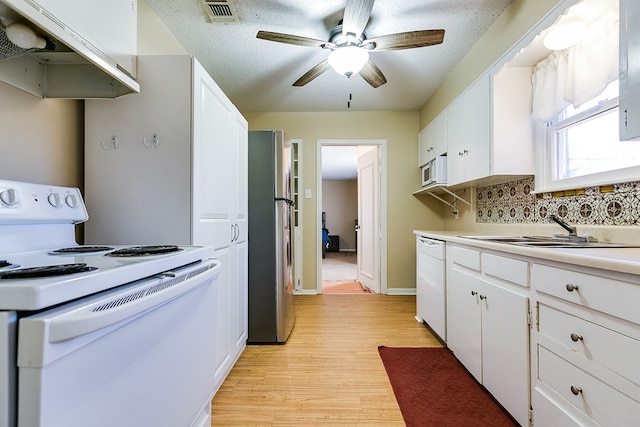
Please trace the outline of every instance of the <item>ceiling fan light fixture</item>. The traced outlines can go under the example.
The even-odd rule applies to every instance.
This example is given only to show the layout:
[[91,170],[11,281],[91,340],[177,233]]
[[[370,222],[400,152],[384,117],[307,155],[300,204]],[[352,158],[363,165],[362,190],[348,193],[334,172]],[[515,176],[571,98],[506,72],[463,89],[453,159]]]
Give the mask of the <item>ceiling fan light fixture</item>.
[[339,74],[349,77],[359,72],[367,62],[369,59],[369,53],[363,48],[356,46],[344,46],[334,50],[329,54],[328,59],[329,65]]

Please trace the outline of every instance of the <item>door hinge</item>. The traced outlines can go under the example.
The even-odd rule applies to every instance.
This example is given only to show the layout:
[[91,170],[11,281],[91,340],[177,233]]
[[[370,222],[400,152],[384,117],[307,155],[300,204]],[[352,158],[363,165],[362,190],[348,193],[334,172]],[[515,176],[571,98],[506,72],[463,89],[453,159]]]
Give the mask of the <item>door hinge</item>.
[[529,424],[530,427],[533,426],[533,416],[534,418],[533,409],[531,408],[528,410]]
[[532,311],[528,311],[527,316],[527,323],[530,328],[532,328],[533,320],[533,315]]

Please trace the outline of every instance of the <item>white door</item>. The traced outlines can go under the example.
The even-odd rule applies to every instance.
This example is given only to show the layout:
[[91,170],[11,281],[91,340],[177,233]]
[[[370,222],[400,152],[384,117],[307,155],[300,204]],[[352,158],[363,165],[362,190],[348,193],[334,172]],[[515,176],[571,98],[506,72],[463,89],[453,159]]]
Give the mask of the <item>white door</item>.
[[479,278],[468,273],[454,265],[447,269],[447,309],[446,313],[447,319],[447,345],[453,352],[456,357],[478,381],[482,383],[482,335],[480,295],[483,283]]
[[357,231],[357,264],[358,268],[357,275],[358,281],[373,292],[380,293],[379,255],[380,237],[380,218],[379,214],[380,206],[378,195],[380,186],[379,171],[379,147],[367,147],[368,151],[359,154],[358,161],[358,223],[359,227]]
[[482,383],[522,426],[528,422],[529,394],[529,332],[528,319],[529,305],[527,297],[504,288],[484,282],[482,292],[485,297],[482,301]]

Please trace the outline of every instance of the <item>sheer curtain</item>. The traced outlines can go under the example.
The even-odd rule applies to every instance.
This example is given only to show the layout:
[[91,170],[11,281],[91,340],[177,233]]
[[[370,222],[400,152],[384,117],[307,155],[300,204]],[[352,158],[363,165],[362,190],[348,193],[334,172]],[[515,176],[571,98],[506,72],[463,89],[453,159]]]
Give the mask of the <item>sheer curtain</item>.
[[546,122],[558,115],[563,109],[572,104],[576,107],[600,94],[610,82],[618,79],[618,65],[619,17],[618,10],[609,10],[600,18],[590,25],[583,39],[577,44],[567,49],[560,51],[555,51],[535,66],[532,79],[533,89],[533,117],[535,121]]

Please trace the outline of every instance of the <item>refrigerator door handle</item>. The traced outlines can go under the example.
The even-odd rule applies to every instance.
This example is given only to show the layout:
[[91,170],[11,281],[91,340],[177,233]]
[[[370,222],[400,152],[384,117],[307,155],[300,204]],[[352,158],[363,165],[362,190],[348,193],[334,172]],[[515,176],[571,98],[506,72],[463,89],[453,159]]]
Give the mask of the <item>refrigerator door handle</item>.
[[282,201],[286,202],[289,206],[292,206],[296,203],[292,200],[287,198],[276,198],[278,197],[274,198],[274,201]]

